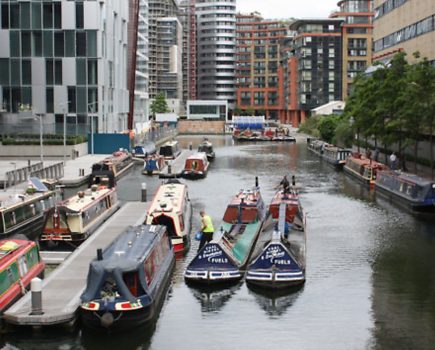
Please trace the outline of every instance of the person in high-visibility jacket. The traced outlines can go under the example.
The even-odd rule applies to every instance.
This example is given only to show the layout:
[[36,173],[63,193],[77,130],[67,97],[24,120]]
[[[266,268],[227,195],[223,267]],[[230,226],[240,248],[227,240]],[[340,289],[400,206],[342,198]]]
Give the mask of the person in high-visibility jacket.
[[206,214],[204,210],[201,210],[200,213],[202,226],[201,228],[202,234],[198,250],[199,251],[205,244],[213,239],[214,229],[211,217],[210,216]]

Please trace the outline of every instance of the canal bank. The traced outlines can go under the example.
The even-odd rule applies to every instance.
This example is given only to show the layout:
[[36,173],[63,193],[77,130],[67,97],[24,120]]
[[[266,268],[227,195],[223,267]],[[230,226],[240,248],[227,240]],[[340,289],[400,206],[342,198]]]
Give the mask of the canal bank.
[[[275,187],[285,173],[294,174],[307,218],[307,282],[303,288],[288,294],[261,294],[248,288],[244,282],[227,289],[208,291],[187,287],[183,277],[184,270],[196,253],[198,242],[194,241],[187,255],[178,259],[169,293],[158,318],[152,327],[129,334],[113,336],[102,336],[80,331],[67,335],[57,332],[32,335],[17,334],[2,338],[2,345],[22,349],[68,348],[73,349],[103,349],[114,348],[133,349],[220,349],[230,347],[234,349],[257,349],[274,348],[297,349],[430,349],[435,341],[435,324],[433,320],[433,306],[435,302],[435,223],[416,218],[387,203],[383,203],[360,185],[307,152],[305,140],[299,140],[296,144],[270,143],[234,144],[232,137],[209,136],[215,148],[216,157],[205,180],[186,181],[193,206],[193,232],[200,227],[199,210],[204,209],[212,217],[215,228],[219,229],[222,216],[230,198],[241,188],[254,183],[255,174],[259,177],[262,194],[266,204],[271,200]],[[136,167],[119,182],[119,193],[122,201],[140,201],[140,182],[147,182],[149,200],[162,180],[142,175],[140,167]],[[195,147],[202,137],[178,136],[180,143],[186,149],[191,142]]]

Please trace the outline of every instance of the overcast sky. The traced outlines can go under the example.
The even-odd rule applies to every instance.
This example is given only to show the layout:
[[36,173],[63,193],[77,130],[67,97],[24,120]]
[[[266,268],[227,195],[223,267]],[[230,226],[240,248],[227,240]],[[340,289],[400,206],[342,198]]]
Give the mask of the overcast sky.
[[292,17],[299,18],[311,18],[328,17],[332,11],[338,8],[337,7],[338,0],[236,0],[237,6],[237,11],[243,13],[249,13],[255,11],[260,12],[263,18],[288,18]]

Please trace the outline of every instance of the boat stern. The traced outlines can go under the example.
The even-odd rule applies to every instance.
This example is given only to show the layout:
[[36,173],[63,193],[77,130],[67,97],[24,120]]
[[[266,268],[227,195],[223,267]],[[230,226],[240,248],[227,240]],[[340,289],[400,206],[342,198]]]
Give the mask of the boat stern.
[[242,273],[224,249],[218,244],[218,243],[212,242],[205,245],[188,266],[184,275],[186,281],[190,282],[206,284],[229,283],[237,281],[242,278]]

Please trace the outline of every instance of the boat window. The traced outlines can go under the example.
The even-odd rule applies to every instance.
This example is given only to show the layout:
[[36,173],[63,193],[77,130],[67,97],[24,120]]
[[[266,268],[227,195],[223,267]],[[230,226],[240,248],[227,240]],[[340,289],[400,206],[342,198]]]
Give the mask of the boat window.
[[5,228],[3,227],[5,227],[4,222],[4,217],[1,213],[0,216],[0,233],[4,233]]
[[39,263],[40,261],[38,251],[38,249],[35,245],[31,250],[27,252],[26,256],[27,262],[28,267],[31,268]]
[[20,276],[21,278],[23,277],[27,274],[28,270],[27,262],[26,260],[26,256],[22,256],[18,259],[19,269]]
[[11,266],[10,268],[6,269],[1,272],[0,273],[0,295],[4,294],[11,286],[16,280],[14,277],[13,271]]
[[147,259],[145,263],[144,270],[145,268],[146,281],[148,286],[150,285],[154,277],[155,269],[155,267],[153,259],[153,255],[150,255]]
[[123,279],[126,285],[130,292],[133,296],[138,297],[144,294],[145,293],[139,280],[137,271],[133,271],[135,272],[131,272],[125,273],[123,275]]
[[180,230],[183,231],[184,231],[184,220],[183,215],[179,215]]

